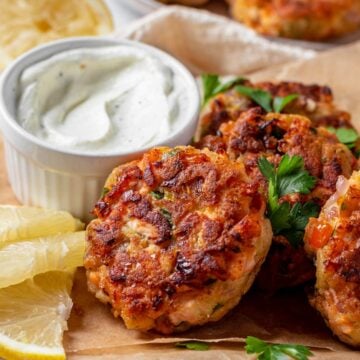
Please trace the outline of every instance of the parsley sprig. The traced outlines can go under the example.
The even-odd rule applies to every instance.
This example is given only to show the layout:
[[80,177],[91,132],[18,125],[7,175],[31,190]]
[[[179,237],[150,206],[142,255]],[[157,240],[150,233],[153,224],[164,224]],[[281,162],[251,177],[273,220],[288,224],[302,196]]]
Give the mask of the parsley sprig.
[[264,90],[241,85],[244,81],[246,79],[240,76],[225,82],[221,82],[220,77],[214,74],[203,74],[201,77],[203,92],[203,97],[202,106],[204,107],[211,98],[236,86],[236,91],[243,95],[247,96],[250,98],[268,112],[275,112],[279,113],[290,103],[300,96],[297,94],[293,94],[283,97],[273,97],[270,92]]
[[313,353],[306,347],[302,345],[288,344],[269,344],[255,337],[249,336],[246,339],[246,345],[245,349],[248,354],[257,354],[257,360],[284,360],[288,359],[299,360],[308,360],[309,357],[313,356]]
[[316,179],[309,174],[304,168],[304,163],[302,157],[298,156],[290,156],[286,154],[283,157],[277,169],[264,157],[260,158],[258,162],[259,169],[263,175],[268,181],[268,213],[272,226],[275,235],[281,235],[285,236],[293,247],[297,247],[301,245],[305,229],[310,217],[316,217],[319,213],[319,206],[312,202],[308,202],[304,204],[298,202],[293,205],[286,201],[280,202],[281,197],[290,194],[298,193],[303,194],[309,194],[315,185]]
[[329,127],[327,128],[331,133],[335,134],[339,141],[344,144],[350,149],[353,149],[356,145],[356,143],[359,139],[359,135],[354,129],[350,128],[341,127],[336,129],[333,127]]
[[[255,337],[249,336],[246,339],[246,344],[245,349],[248,354],[257,354],[257,360],[307,360],[314,354],[306,346],[293,344],[269,344]],[[183,348],[188,350],[205,351],[209,350],[211,346],[207,343],[198,341],[185,341],[174,344],[179,348]]]
[[245,86],[239,85],[234,89],[241,94],[249,97],[256,103],[262,107],[265,111],[270,112],[274,112],[279,113],[290,103],[300,96],[297,94],[291,94],[285,97],[272,97],[271,93],[264,90]]
[[202,106],[205,106],[208,101],[213,97],[217,95],[230,89],[236,85],[241,84],[245,79],[241,77],[237,77],[226,82],[221,82],[219,76],[214,74],[204,74],[201,76],[203,91],[203,99]]
[[204,351],[209,350],[210,347],[208,343],[197,341],[183,341],[185,342],[180,342],[175,344],[176,347],[180,348],[184,348],[188,350]]

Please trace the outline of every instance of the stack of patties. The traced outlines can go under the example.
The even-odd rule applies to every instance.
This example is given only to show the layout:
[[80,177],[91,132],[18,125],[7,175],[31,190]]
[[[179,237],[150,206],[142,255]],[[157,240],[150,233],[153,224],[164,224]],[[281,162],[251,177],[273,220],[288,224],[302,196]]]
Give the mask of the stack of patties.
[[[315,179],[309,187],[285,194],[279,189],[279,204],[286,202],[290,204],[289,212],[297,203],[304,205],[309,212],[295,217],[302,221],[296,225],[291,219],[285,224],[276,224],[276,213],[273,219],[274,240],[270,253],[258,279],[260,286],[274,292],[278,288],[298,285],[312,279],[315,275],[315,269],[312,260],[308,258],[302,245],[303,233],[309,217],[316,216],[329,197],[335,192],[337,179],[341,175],[349,178],[358,165],[356,157],[359,146],[358,136],[351,123],[350,114],[335,107],[331,90],[327,87],[284,82],[276,84],[268,82],[253,84],[246,80],[239,79],[229,82],[230,88],[212,97],[204,106],[196,137],[197,147],[209,149],[218,153],[226,154],[231,160],[243,162],[248,175],[256,182],[266,187],[270,179],[263,174],[258,166],[260,158],[264,157],[273,165],[278,166],[285,155],[300,157],[304,167],[297,172],[305,171]],[[210,76],[202,78],[205,85],[212,82]]]
[[[260,286],[271,291],[304,283],[316,277],[315,294],[310,298],[311,304],[319,310],[334,333],[343,341],[355,346],[360,346],[359,328],[360,280],[360,251],[359,173],[353,172],[359,168],[359,136],[351,123],[350,115],[334,106],[331,90],[327,87],[284,82],[276,84],[270,83],[253,84],[243,79],[236,79],[220,85],[218,79],[211,75],[203,78],[206,95],[215,95],[205,104],[197,133],[197,147],[209,149],[244,164],[247,175],[267,191],[267,215],[271,221],[274,235],[272,245],[266,261],[257,279]],[[317,219],[322,208],[321,217]],[[226,90],[218,93],[221,88]]]
[[196,147],[156,148],[146,153],[141,160],[120,166],[113,171],[106,183],[103,196],[95,206],[94,213],[98,218],[88,225],[87,235],[88,245],[85,259],[89,288],[101,301],[111,304],[114,315],[122,317],[127,327],[142,330],[154,329],[163,333],[182,331],[192,326],[218,320],[237,304],[252,284],[263,262],[268,257],[258,278],[259,283],[272,291],[277,289],[301,284],[315,278],[315,267],[305,250],[303,239],[306,226],[310,219],[318,216],[323,205],[335,191],[339,175],[348,178],[357,167],[358,135],[352,126],[349,113],[335,108],[330,88],[313,85],[309,86],[296,83],[269,83],[253,84],[246,80],[236,79],[222,84],[216,75],[203,76],[204,94],[203,109],[194,143]]

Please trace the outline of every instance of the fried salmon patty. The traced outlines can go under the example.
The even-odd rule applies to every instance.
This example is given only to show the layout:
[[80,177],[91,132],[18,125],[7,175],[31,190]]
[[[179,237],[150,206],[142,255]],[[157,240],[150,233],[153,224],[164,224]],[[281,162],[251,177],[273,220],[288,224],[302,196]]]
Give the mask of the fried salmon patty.
[[[342,127],[352,128],[351,121],[351,117],[348,112],[338,109],[334,104],[334,100],[332,92],[330,88],[326,86],[313,85],[307,85],[295,82],[284,82],[274,83],[270,82],[252,83],[246,79],[242,85],[253,88],[267,91],[274,97],[278,96],[283,97],[293,94],[299,94],[298,98],[287,105],[283,110],[284,113],[302,115],[310,118],[315,126],[330,126],[335,128]],[[232,120],[235,122],[242,112],[246,111],[251,108],[259,106],[249,98],[239,93],[234,89],[230,90],[219,94],[210,100],[203,112],[200,119],[195,141],[199,141],[203,137],[207,135],[216,135],[222,123]]]
[[317,178],[317,184],[312,196],[321,207],[334,191],[338,176],[343,175],[349,178],[357,162],[348,147],[338,141],[338,138],[324,127],[315,127],[311,120],[301,115],[270,113],[266,113],[259,106],[242,113],[236,121],[229,121],[222,124],[215,135],[206,135],[197,145],[201,148],[207,148],[218,153],[226,154],[232,160],[241,161],[244,165],[248,175],[260,182],[264,180],[258,167],[258,160],[262,155],[277,166],[284,154],[301,156],[304,161],[306,170],[313,176]]
[[[312,121],[302,116],[272,113],[265,114],[259,106],[242,113],[236,121],[230,121],[221,125],[218,131],[218,136],[209,135],[204,137],[198,146],[225,154],[232,160],[243,163],[247,173],[253,181],[265,187],[266,183],[258,167],[258,159],[263,156],[277,166],[284,154],[301,156],[304,161],[305,169],[316,178],[316,186],[309,195],[294,194],[283,197],[282,201],[287,201],[291,204],[298,202],[304,203],[310,200],[322,207],[335,190],[337,180],[340,175],[349,178],[357,165],[356,159],[345,145],[340,143],[336,137],[323,127],[314,127]],[[283,236],[275,236],[271,250],[258,279],[260,284],[270,290],[300,284],[314,277],[315,271],[313,264],[308,258],[303,248],[294,249]]]
[[321,40],[340,36],[354,31],[360,28],[360,0],[253,0],[227,0],[230,2],[232,15],[236,19],[260,33],[266,35],[309,40]]
[[355,172],[349,180],[342,177],[338,179],[337,191],[328,201],[324,207],[318,219],[311,219],[306,229],[305,238],[306,247],[310,254],[316,257],[316,282],[315,293],[311,298],[312,305],[322,314],[332,331],[343,341],[354,346],[360,347],[360,172]]
[[205,150],[198,150],[191,147],[156,148],[144,154],[142,159],[115,168],[105,184],[106,193],[95,207],[94,212],[97,218],[90,223],[87,229],[87,250],[85,258],[89,288],[101,301],[109,303],[115,316],[122,318],[129,329],[147,330],[154,329],[162,333],[168,333],[184,330],[191,326],[218,320],[237,304],[242,296],[250,287],[269,249],[272,237],[271,224],[264,217],[265,201],[257,185],[250,182],[241,163],[230,161],[227,157]]

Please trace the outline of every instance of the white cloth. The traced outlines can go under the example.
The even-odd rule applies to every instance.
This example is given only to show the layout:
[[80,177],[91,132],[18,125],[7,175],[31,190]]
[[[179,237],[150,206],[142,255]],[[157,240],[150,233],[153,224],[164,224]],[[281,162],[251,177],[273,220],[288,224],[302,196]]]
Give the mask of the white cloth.
[[176,57],[181,61],[195,74],[204,72],[222,74],[236,74],[241,75],[251,73],[267,67],[299,59],[308,59],[316,56],[316,51],[301,48],[297,46],[279,43],[258,35],[253,31],[242,25],[225,17],[214,14],[204,10],[200,10],[177,6],[168,6],[160,9],[130,24],[122,30],[118,30],[115,36],[124,37],[144,42],[162,49]]

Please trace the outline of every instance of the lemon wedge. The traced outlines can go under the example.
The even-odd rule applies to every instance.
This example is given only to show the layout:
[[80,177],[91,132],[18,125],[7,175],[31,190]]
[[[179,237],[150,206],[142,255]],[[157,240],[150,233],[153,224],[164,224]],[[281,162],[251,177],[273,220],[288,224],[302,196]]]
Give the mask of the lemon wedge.
[[63,211],[52,210],[33,207],[0,205],[0,246],[4,243],[17,241],[68,232],[72,232],[81,230],[85,227],[81,222],[73,217],[70,213]]
[[0,248],[0,262],[1,266],[0,277],[0,288],[2,288],[19,283],[38,274],[50,271],[71,269],[83,265],[83,259],[85,248],[85,231],[80,232],[63,234],[33,239],[28,241],[22,241],[8,244]]
[[72,284],[72,273],[68,272],[51,272],[39,275],[32,279],[0,290],[0,358],[15,360],[65,359],[65,352],[62,346],[63,331],[67,329],[67,322],[72,306],[72,302],[70,295]]
[[113,31],[113,23],[111,15],[103,0],[17,0],[5,1],[1,1],[0,22],[0,68],[5,66],[14,58],[33,47],[54,40],[74,36],[88,36],[105,34]]

